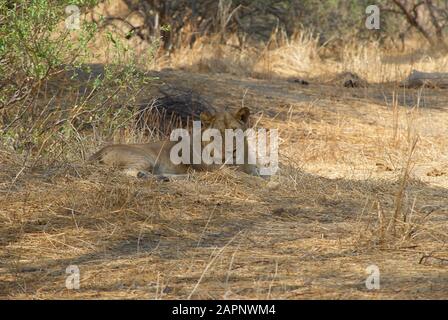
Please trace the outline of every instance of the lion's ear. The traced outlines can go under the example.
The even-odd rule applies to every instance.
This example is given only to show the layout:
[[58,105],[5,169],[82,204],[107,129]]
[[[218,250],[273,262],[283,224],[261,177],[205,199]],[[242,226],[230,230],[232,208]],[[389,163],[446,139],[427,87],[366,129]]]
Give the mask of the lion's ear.
[[235,114],[235,118],[240,121],[241,121],[246,124],[248,123],[250,114],[250,110],[246,107],[241,107]]
[[209,124],[216,118],[212,114],[206,111],[200,114],[200,119],[203,124]]

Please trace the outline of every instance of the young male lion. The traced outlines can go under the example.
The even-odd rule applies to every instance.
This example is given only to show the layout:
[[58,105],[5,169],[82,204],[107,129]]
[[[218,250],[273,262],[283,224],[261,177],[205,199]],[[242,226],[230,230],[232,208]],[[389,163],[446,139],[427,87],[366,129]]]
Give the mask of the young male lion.
[[[202,161],[197,164],[191,163],[194,161],[189,161],[190,164],[174,164],[170,156],[171,148],[179,142],[166,140],[157,142],[144,144],[119,144],[107,146],[103,148],[91,156],[89,162],[98,161],[106,165],[120,168],[125,170],[128,174],[139,177],[145,177],[150,173],[157,176],[166,176],[186,174],[190,168],[197,170],[213,170],[222,166],[218,164],[207,164]],[[213,115],[207,112],[203,112],[200,116],[201,124],[201,130],[200,134],[207,129],[218,129],[222,136],[224,143],[225,129],[231,129],[235,130],[240,129],[244,132],[248,127],[250,112],[248,108],[244,107],[234,113],[226,112],[220,112]],[[244,137],[244,163],[238,165],[240,169],[249,174],[258,175],[258,168],[253,164],[249,164],[248,157],[247,137]],[[201,140],[202,147],[209,143]]]

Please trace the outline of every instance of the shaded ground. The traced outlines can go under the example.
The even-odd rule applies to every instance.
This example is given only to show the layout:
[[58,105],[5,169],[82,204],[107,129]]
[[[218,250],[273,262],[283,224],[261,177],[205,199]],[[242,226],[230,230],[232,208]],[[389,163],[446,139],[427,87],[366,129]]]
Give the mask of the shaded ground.
[[[113,298],[170,299],[177,298],[222,299],[273,298],[277,299],[358,298],[427,298],[444,299],[448,298],[448,204],[447,137],[448,103],[445,92],[438,90],[406,90],[388,85],[378,85],[365,89],[351,89],[315,83],[305,86],[281,80],[243,79],[228,75],[206,75],[175,71],[163,71],[154,85],[166,82],[198,91],[219,108],[235,109],[242,105],[250,107],[261,126],[279,129],[281,142],[281,172],[269,181],[227,169],[211,173],[195,173],[186,181],[157,182],[137,180],[103,168],[77,163],[23,170],[19,156],[0,150],[0,297],[7,298]],[[414,165],[410,179],[406,180],[403,197],[397,199],[412,138],[418,135],[420,140],[412,160]],[[66,267],[77,264],[81,273],[81,287],[78,291],[65,289]],[[365,283],[368,265],[378,265],[381,275],[381,290],[367,290]],[[395,237],[380,216],[388,223],[399,202],[403,203]],[[398,96],[394,113],[393,96]]]

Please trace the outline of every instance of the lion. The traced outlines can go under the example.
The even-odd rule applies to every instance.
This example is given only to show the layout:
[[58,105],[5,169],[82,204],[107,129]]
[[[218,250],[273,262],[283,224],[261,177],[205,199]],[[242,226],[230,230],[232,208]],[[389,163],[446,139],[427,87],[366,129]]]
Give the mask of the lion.
[[[210,171],[215,170],[222,166],[218,164],[206,164],[201,159],[201,163],[195,164],[191,161],[187,164],[182,163],[178,164],[174,164],[170,157],[171,148],[179,142],[176,141],[165,140],[161,141],[143,144],[118,144],[107,146],[95,153],[89,158],[88,162],[96,162],[124,170],[126,174],[140,178],[145,178],[151,175],[164,179],[170,176],[177,176],[186,175],[191,169],[201,171]],[[218,129],[223,138],[225,129],[231,129],[235,130],[240,129],[245,132],[249,125],[250,111],[247,107],[243,107],[234,113],[230,112],[219,112],[213,115],[206,111],[200,114],[201,128],[201,133],[207,129]],[[259,171],[256,165],[249,163],[247,155],[247,139],[245,136],[244,141],[244,162],[236,167],[244,172],[251,175],[259,175]],[[208,144],[201,140],[202,146]],[[234,157],[236,151],[234,148]]]

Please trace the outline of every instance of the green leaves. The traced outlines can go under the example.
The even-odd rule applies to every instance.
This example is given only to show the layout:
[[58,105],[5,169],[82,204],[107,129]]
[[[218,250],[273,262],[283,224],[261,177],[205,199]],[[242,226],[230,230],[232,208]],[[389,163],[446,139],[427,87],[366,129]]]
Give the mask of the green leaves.
[[[74,4],[82,6],[89,6],[99,2],[94,0],[62,1],[30,0],[18,0],[11,6],[5,1],[0,2],[1,23],[0,28],[0,57],[7,57],[11,72],[18,69],[23,72],[23,76],[38,80],[44,79],[51,69],[65,61],[73,55],[74,45],[68,37],[68,31],[61,26],[66,16],[64,9],[67,5]],[[79,30],[80,40],[75,45],[79,48],[85,47],[95,30],[92,26],[88,25]],[[7,77],[4,73],[0,77]]]

